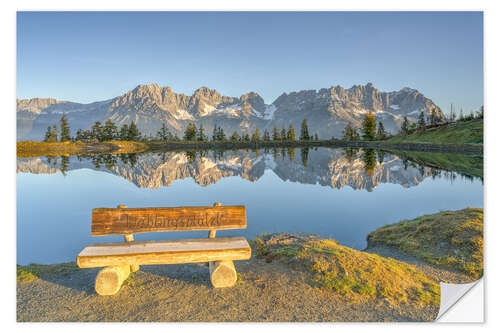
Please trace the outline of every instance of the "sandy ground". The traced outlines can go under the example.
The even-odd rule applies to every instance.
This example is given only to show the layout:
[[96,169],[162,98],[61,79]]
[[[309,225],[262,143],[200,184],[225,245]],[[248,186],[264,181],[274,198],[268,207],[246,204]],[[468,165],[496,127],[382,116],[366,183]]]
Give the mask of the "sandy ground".
[[17,320],[30,322],[61,321],[121,321],[125,322],[174,321],[188,322],[192,321],[217,322],[305,321],[310,322],[329,321],[432,321],[437,315],[439,308],[432,306],[417,309],[411,304],[399,304],[394,307],[385,300],[379,299],[361,303],[358,299],[354,299],[338,295],[334,291],[311,286],[306,273],[294,270],[285,264],[275,261],[268,263],[263,259],[253,257],[250,261],[234,262],[241,279],[232,288],[214,289],[210,284],[208,267],[204,264],[195,264],[142,266],[140,271],[133,273],[124,284],[118,294],[113,296],[100,296],[95,293],[94,282],[98,269],[77,270],[66,274],[50,274],[32,282],[17,285]]

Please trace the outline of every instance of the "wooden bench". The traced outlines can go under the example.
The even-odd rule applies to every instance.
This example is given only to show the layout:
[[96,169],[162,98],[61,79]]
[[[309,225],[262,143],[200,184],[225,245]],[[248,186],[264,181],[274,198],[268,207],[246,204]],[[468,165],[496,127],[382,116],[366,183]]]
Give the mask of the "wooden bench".
[[[148,208],[129,208],[120,204],[117,208],[99,208],[93,209],[92,214],[91,235],[95,236],[118,235],[124,235],[125,243],[105,243],[95,244],[85,247],[77,257],[77,265],[82,268],[105,267],[98,273],[95,283],[95,291],[101,295],[111,295],[116,294],[131,272],[137,271],[141,265],[171,264],[209,262],[209,268],[212,285],[217,288],[233,286],[238,278],[232,260],[246,260],[251,258],[251,249],[245,237],[233,237],[215,238],[216,230],[237,229],[246,229],[246,211],[245,206],[224,206],[217,202],[214,206],[200,207]],[[134,242],[133,234],[150,232],[185,231],[209,230],[209,238]]]

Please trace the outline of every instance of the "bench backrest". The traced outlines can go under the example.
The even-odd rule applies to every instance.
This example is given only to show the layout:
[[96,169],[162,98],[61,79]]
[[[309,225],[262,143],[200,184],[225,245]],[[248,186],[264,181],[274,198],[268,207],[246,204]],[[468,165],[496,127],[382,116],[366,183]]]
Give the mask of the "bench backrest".
[[91,234],[94,236],[117,235],[129,235],[138,233],[176,231],[207,230],[213,231],[217,230],[236,229],[242,229],[246,228],[246,211],[245,206],[218,206],[190,207],[171,207],[149,208],[123,208],[124,206],[117,208],[99,208],[93,209],[92,214]]

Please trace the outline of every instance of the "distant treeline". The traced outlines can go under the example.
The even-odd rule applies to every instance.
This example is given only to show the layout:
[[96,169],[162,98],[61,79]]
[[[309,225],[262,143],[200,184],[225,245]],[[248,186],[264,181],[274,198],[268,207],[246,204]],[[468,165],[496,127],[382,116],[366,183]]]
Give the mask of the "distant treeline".
[[[203,125],[197,126],[193,123],[189,123],[183,133],[183,137],[179,138],[176,133],[169,130],[165,122],[155,136],[144,136],[133,121],[129,125],[125,124],[118,128],[111,119],[107,119],[104,125],[99,121],[95,122],[89,130],[78,129],[75,137],[70,137],[70,128],[65,114],[60,118],[59,131],[57,125],[49,126],[45,135],[44,142],[55,142],[78,141],[91,143],[116,140],[129,141],[142,141],[183,142],[284,142],[320,140],[318,133],[311,135],[308,128],[307,117],[303,120],[299,136],[297,139],[293,124],[289,124],[287,129],[284,125],[280,130],[275,124],[271,133],[267,129],[261,134],[257,126],[251,135],[247,132],[239,133],[235,131],[228,137],[223,128],[215,125],[211,137],[206,134]],[[459,122],[483,118],[484,109],[482,106],[478,112],[465,115],[461,112],[459,117],[456,121],[453,112],[447,119],[432,110],[427,120],[422,110],[416,123],[410,123],[407,117],[402,118],[404,119],[399,133],[406,136],[417,131],[423,132],[427,129],[443,124],[454,122]],[[371,110],[364,116],[360,129],[355,127],[349,121],[343,131],[342,140],[351,141],[365,141],[384,140],[391,136],[385,130],[382,121],[376,122],[374,115]],[[333,135],[330,139],[336,139]]]

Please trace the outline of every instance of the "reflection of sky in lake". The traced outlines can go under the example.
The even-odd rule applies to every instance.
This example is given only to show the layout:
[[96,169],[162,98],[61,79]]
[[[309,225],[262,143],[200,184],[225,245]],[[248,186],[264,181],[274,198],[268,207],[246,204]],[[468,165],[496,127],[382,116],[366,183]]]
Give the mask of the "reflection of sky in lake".
[[[220,202],[224,205],[243,205],[247,207],[248,228],[244,230],[219,231],[217,235],[243,235],[250,239],[264,232],[306,232],[336,239],[342,244],[359,249],[364,249],[367,234],[380,226],[442,210],[454,210],[469,207],[483,207],[483,186],[480,180],[473,181],[458,177],[452,182],[440,177],[427,177],[418,185],[406,188],[398,184],[382,183],[371,192],[364,190],[355,190],[348,186],[338,189],[325,186],[304,184],[282,180],[271,170],[266,170],[261,178],[254,182],[238,177],[228,177],[206,187],[201,187],[191,178],[174,181],[171,186],[156,189],[140,188],[127,180],[111,173],[86,169],[78,169],[67,172],[66,177],[60,173],[44,174],[17,173],[17,260],[19,264],[74,261],[76,256],[83,247],[93,242],[122,241],[120,236],[90,237],[91,209],[99,207],[116,207],[119,203],[131,207],[202,206]],[[205,237],[207,232],[171,232],[135,235],[136,240]]]

